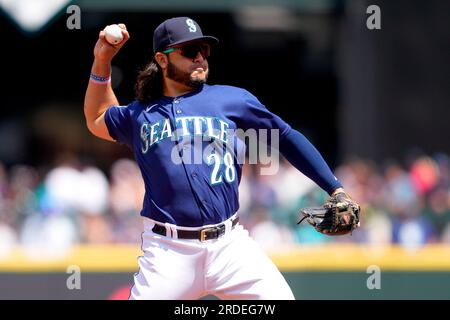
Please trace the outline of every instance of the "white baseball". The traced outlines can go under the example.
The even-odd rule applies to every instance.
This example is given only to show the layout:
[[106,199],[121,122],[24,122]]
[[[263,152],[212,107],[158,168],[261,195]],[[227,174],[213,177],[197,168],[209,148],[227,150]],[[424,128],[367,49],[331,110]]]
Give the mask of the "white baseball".
[[112,24],[114,25],[109,25],[104,29],[105,33],[105,37],[108,42],[113,45],[120,43],[123,39],[123,36],[121,31],[122,29],[116,24]]

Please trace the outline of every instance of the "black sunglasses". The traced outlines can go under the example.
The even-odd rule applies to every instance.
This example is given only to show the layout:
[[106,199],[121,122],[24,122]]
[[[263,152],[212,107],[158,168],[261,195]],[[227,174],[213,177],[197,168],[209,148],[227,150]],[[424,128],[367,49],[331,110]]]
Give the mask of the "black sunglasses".
[[196,58],[199,52],[203,56],[204,60],[210,56],[210,46],[206,44],[188,44],[180,47],[172,47],[162,51],[162,53],[167,54],[174,51],[179,51],[181,55],[187,58],[192,59]]

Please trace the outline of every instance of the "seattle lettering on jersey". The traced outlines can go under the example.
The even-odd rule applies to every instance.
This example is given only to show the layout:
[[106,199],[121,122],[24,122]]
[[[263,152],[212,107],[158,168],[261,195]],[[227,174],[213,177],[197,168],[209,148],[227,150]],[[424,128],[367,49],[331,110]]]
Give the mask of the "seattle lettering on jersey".
[[227,144],[227,129],[230,127],[228,123],[216,117],[188,116],[174,117],[175,127],[174,129],[169,118],[166,118],[154,123],[144,122],[141,126],[140,131],[140,135],[142,143],[141,151],[143,154],[147,153],[150,147],[154,144],[168,138],[175,139],[179,139],[188,136],[201,136],[207,138],[220,140],[222,143]]

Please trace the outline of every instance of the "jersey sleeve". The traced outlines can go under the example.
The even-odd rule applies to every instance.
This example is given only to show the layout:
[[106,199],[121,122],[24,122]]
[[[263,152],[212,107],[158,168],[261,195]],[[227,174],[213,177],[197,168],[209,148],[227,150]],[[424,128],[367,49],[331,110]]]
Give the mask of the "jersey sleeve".
[[124,144],[132,148],[132,131],[130,105],[126,106],[112,106],[106,111],[104,119],[110,135],[113,139],[120,143]]
[[243,89],[243,93],[242,102],[243,104],[241,108],[242,112],[241,116],[238,122],[238,126],[244,130],[251,129],[259,130],[260,129],[268,129],[266,130],[278,129],[280,138],[285,136],[289,132],[291,128],[286,122],[277,115],[268,110],[254,95],[247,91]]

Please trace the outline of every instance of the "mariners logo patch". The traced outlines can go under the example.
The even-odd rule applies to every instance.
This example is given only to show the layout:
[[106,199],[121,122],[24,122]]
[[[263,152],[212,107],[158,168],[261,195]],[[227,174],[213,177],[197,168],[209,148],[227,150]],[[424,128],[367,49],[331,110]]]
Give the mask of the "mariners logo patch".
[[186,24],[188,25],[189,29],[189,31],[194,33],[195,32],[197,31],[197,28],[193,20],[191,19],[186,19]]

